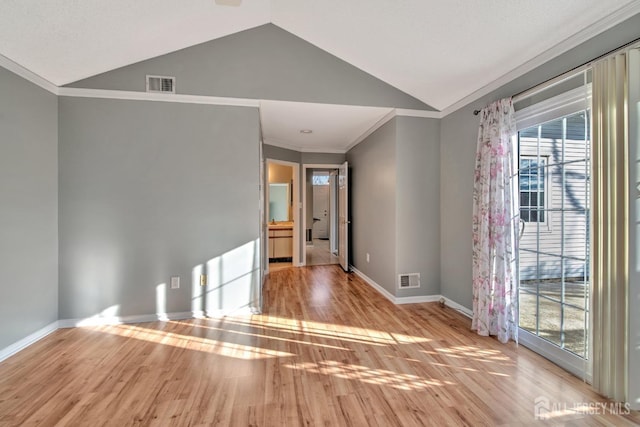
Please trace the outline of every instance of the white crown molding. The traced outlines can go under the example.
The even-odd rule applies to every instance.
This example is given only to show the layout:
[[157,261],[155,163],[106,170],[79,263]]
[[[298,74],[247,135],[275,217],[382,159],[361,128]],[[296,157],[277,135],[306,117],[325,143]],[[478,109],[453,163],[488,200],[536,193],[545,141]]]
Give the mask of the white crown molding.
[[391,109],[387,114],[382,117],[373,125],[353,141],[347,146],[344,152],[347,152],[365,139],[372,134],[381,127],[396,116],[396,109]]
[[263,143],[267,145],[274,146],[303,153],[334,153],[343,154],[347,151],[342,149],[320,148],[308,148],[297,146],[281,140],[273,138],[265,138],[263,139]]
[[607,30],[638,13],[640,13],[640,1],[635,0],[588,27],[564,40],[537,56],[528,61],[483,87],[445,108],[441,112],[443,118],[448,115],[473,102],[525,74],[544,64],[569,50]]
[[127,100],[154,101],[163,102],[214,105],[227,106],[254,107],[258,108],[260,104],[259,100],[252,99],[204,96],[197,95],[175,94],[152,93],[144,92],[111,90],[76,88],[64,87],[60,87],[57,95],[70,97],[93,98]]
[[431,111],[423,110],[405,109],[398,108],[395,110],[397,116],[413,117],[426,118],[441,119],[443,116],[441,111]]
[[277,139],[268,138],[264,137],[263,140],[263,144],[269,145],[294,151],[301,152],[301,147],[295,146],[291,144],[284,142],[281,141]]
[[19,352],[38,341],[50,334],[58,329],[59,321],[54,321],[48,325],[20,340],[0,350],[0,362],[6,359]]
[[[269,100],[248,99],[180,94],[169,94],[128,91],[63,87],[56,88],[56,94],[60,96],[86,98],[150,101],[228,106],[236,106],[260,108],[261,103]],[[266,144],[305,153],[331,153],[344,154],[356,145],[361,142],[394,117],[399,116],[431,118],[441,118],[441,112],[419,110],[401,109],[390,109],[390,111],[366,131],[348,145],[345,149],[325,148],[320,147],[316,148],[300,147],[285,141],[265,137],[263,141]]]
[[346,150],[342,149],[338,149],[326,148],[318,147],[320,148],[301,148],[300,152],[305,153],[323,153],[342,154],[346,153]]
[[2,55],[0,55],[0,66],[6,69],[32,83],[54,94],[58,95],[58,87],[49,81],[45,79],[37,74],[29,70],[17,63]]
[[442,118],[442,113],[438,111],[415,110],[409,109],[401,109],[395,108],[381,118],[373,125],[347,146],[344,152],[347,152],[364,140],[393,118],[398,116],[409,117],[429,118],[438,119]]

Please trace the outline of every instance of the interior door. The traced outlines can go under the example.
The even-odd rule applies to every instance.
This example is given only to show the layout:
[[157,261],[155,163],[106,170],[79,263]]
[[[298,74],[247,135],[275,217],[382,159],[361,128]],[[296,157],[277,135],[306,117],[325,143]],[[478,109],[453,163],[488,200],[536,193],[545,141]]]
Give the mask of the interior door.
[[345,271],[349,271],[349,243],[348,239],[349,233],[349,223],[350,225],[348,210],[348,162],[346,162],[338,169],[338,213],[339,217],[338,240],[338,256],[340,264]]
[[313,230],[313,238],[322,239],[329,239],[329,185],[313,185],[313,215],[314,219]]

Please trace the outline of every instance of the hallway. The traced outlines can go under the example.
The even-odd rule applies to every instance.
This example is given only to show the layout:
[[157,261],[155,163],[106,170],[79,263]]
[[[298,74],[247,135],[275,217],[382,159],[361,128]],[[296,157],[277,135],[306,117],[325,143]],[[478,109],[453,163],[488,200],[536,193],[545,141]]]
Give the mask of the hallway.
[[306,266],[321,265],[338,264],[339,260],[338,256],[331,253],[330,250],[330,241],[327,239],[313,239],[313,246],[306,246]]

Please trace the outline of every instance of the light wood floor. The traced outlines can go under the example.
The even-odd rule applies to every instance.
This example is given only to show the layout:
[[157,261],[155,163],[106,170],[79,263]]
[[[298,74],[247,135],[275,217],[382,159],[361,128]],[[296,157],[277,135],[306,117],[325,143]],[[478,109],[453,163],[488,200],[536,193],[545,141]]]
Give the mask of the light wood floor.
[[272,262],[270,263],[269,264],[269,272],[272,272],[290,268],[293,266],[292,262]]
[[338,256],[331,253],[330,248],[330,241],[321,239],[313,239],[313,246],[307,246],[306,251],[306,266],[321,265],[338,264],[339,260]]
[[570,410],[575,402],[608,402],[591,391],[587,385],[527,349],[470,333],[470,321],[452,309],[439,307],[437,303],[394,306],[358,278],[343,273],[339,266],[317,266],[272,272],[265,290],[265,313],[261,315],[69,329],[59,330],[0,364],[0,426],[202,426],[209,425],[258,426],[321,426],[568,425],[634,425],[640,422],[640,416],[586,415],[560,410],[551,413],[551,422],[534,420],[534,399],[543,396],[553,404],[567,404]]

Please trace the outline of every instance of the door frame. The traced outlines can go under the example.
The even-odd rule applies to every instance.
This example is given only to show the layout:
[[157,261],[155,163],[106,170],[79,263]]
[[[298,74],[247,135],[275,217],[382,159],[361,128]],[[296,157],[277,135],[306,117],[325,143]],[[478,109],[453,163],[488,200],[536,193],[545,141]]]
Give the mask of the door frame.
[[299,163],[269,158],[264,158],[264,194],[262,206],[263,211],[262,226],[262,231],[265,242],[263,246],[263,254],[262,258],[264,266],[264,273],[268,275],[269,269],[268,247],[269,241],[268,225],[269,221],[268,215],[269,185],[268,173],[270,164],[277,164],[292,167],[292,186],[291,190],[292,198],[293,230],[293,247],[292,266],[300,266],[300,248],[301,224],[300,219],[301,215],[301,206],[299,200],[300,176],[300,167]]
[[[517,133],[532,126],[536,126],[574,114],[585,109],[590,109],[591,87],[588,83],[586,88],[582,86],[554,96],[516,112]],[[587,335],[588,343],[588,352],[586,359],[578,356],[522,328],[518,325],[518,333],[519,343],[550,360],[566,370],[590,383],[592,379],[593,357],[592,352],[592,329],[590,312],[589,319],[586,324],[589,330]],[[521,154],[517,134],[513,142],[514,193],[513,197],[514,209],[519,210],[519,184],[518,180],[520,159]],[[520,311],[520,257],[518,244],[517,268],[518,298],[518,311]],[[584,307],[586,313],[588,308]]]
[[329,204],[330,218],[329,230],[330,252],[337,255],[339,249],[337,245],[339,231],[338,228],[338,219],[339,215],[338,208],[339,203],[338,202],[338,181],[339,171],[335,170],[330,172],[329,178],[330,186]]
[[300,262],[299,266],[306,266],[306,233],[307,227],[306,220],[307,198],[307,169],[334,169],[338,170],[343,164],[303,164],[302,175],[303,179],[302,192],[302,199],[301,212],[304,212],[304,215],[301,215],[302,219],[302,233],[303,239],[301,239],[302,245]]

